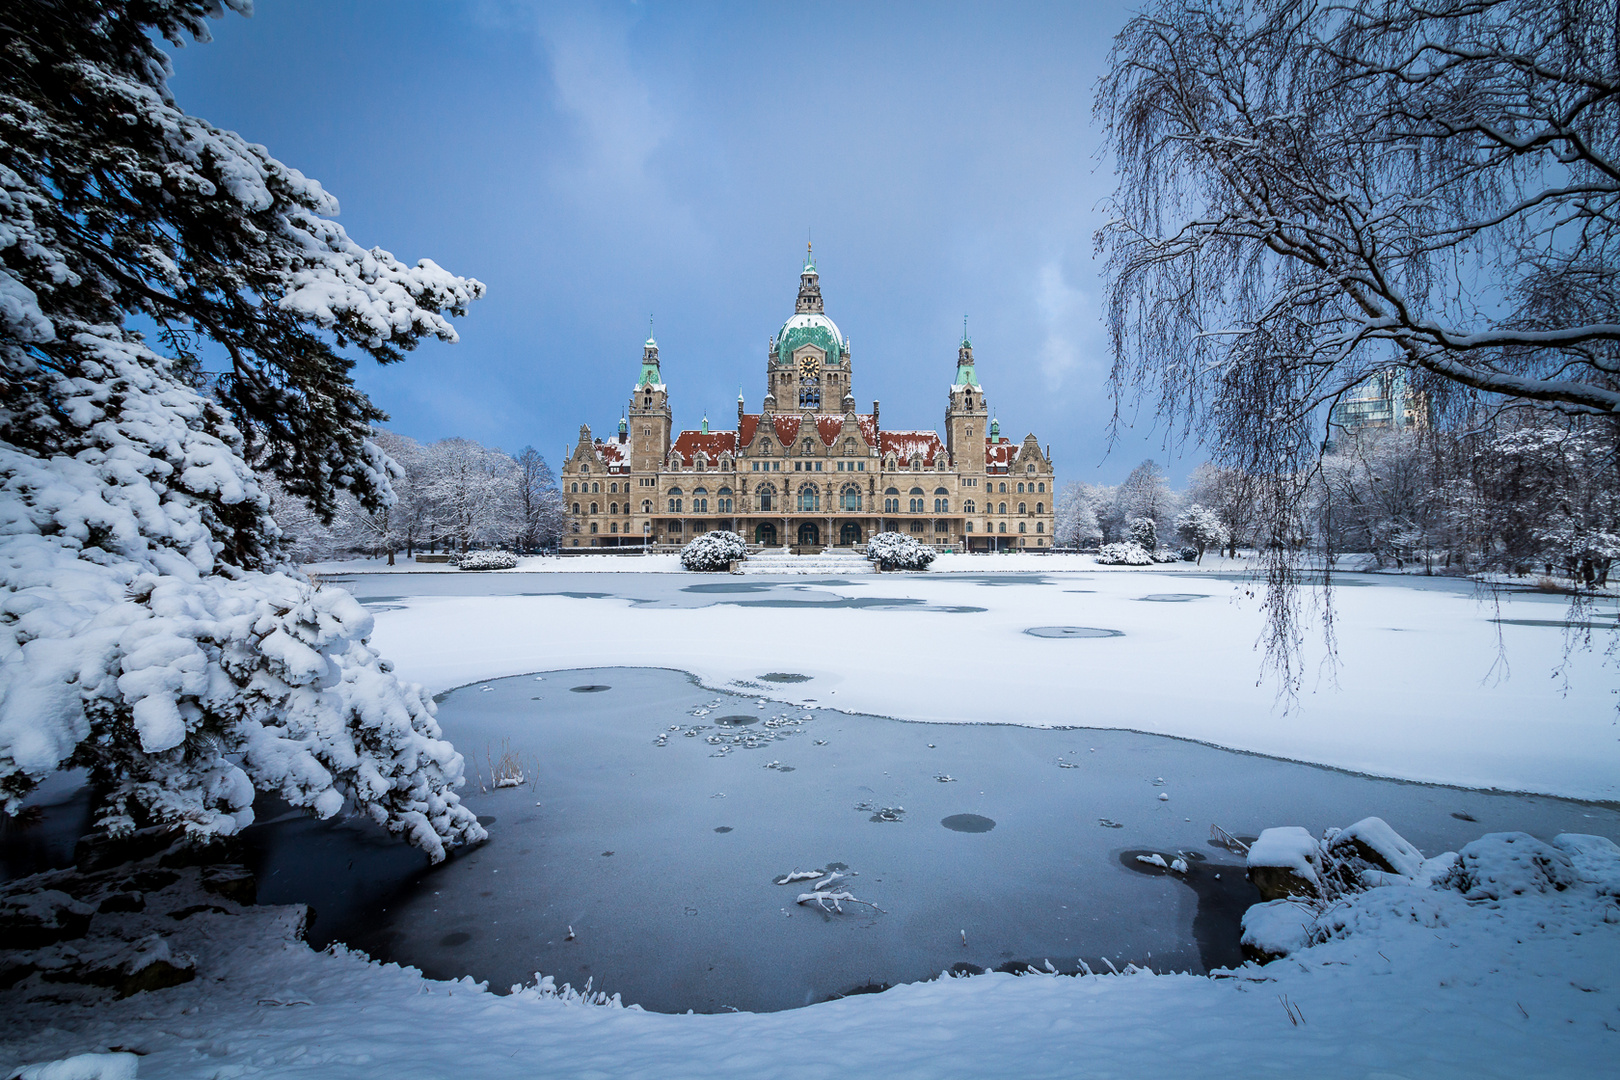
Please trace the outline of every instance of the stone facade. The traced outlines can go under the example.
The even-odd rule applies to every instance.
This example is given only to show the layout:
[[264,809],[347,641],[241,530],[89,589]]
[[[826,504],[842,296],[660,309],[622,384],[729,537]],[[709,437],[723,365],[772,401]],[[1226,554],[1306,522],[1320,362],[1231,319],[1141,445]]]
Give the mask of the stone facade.
[[752,543],[808,549],[859,544],[878,531],[895,530],[951,550],[1042,549],[1052,545],[1056,485],[1052,460],[1032,433],[1017,444],[1001,436],[977,376],[972,344],[963,336],[946,407],[944,439],[934,430],[883,430],[877,401],[869,414],[856,412],[849,342],[824,312],[816,266],[808,259],[802,273],[795,313],[771,342],[766,368],[766,390],[759,413],[749,413],[739,394],[735,429],[673,431],[667,388],[662,379],[657,342],[645,342],[640,374],[614,439],[595,439],[586,425],[562,469],[562,488],[573,516],[564,547],[612,547],[683,543],[711,529],[733,529]]

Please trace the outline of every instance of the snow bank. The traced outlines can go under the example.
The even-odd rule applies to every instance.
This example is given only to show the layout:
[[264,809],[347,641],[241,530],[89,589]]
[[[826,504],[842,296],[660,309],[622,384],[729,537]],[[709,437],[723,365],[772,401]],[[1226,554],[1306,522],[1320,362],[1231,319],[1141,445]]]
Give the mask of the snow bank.
[[133,1053],[115,1052],[111,1053],[86,1053],[51,1062],[37,1063],[25,1067],[15,1074],[15,1080],[133,1080],[137,1075],[139,1058]]

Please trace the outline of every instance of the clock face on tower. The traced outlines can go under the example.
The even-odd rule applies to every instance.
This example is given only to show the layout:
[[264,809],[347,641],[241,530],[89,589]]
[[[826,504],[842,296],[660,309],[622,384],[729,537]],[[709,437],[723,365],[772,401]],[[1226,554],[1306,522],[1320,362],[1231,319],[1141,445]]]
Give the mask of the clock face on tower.
[[814,378],[818,376],[820,371],[820,362],[818,358],[813,355],[807,355],[800,360],[800,371],[801,377],[808,378]]

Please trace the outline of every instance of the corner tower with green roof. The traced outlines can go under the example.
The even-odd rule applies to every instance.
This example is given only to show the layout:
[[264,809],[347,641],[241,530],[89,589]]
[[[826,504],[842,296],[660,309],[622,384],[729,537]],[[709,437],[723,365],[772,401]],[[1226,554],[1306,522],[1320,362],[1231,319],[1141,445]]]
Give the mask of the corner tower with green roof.
[[955,376],[950,392],[946,416],[946,447],[954,459],[963,463],[963,468],[978,473],[984,471],[988,420],[988,404],[977,376],[972,344],[967,336],[964,324],[964,334],[959,346]]
[[667,388],[662,379],[658,344],[652,335],[645,341],[640,374],[631,392],[628,412],[631,467],[634,471],[657,470],[668,452],[671,439],[672,418],[668,400]]

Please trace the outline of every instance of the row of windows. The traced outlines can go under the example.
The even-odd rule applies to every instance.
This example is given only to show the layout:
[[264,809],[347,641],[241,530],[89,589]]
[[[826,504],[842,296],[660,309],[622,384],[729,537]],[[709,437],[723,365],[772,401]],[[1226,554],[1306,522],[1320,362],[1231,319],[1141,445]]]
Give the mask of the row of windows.
[[[688,504],[680,487],[671,489],[667,498],[668,513],[709,513],[708,489],[695,488]],[[821,497],[818,489],[808,485],[799,490],[796,506],[800,510],[819,510]],[[862,497],[858,487],[846,486],[839,495],[838,509],[858,511],[862,508]],[[913,488],[905,500],[905,512],[915,514],[928,513],[928,501],[922,488]],[[735,505],[732,488],[722,487],[716,492],[715,513],[733,513]],[[773,487],[767,485],[755,491],[760,511],[773,511],[776,493]],[[902,502],[899,490],[892,487],[886,490],[882,508],[885,513],[900,513]],[[947,488],[935,488],[931,511],[941,514],[950,512]],[[987,504],[987,511],[1008,514],[1008,503]],[[962,513],[976,513],[976,500],[968,499],[962,502]],[[1028,515],[1028,503],[1017,503],[1017,514]],[[652,512],[652,500],[642,500],[642,513]],[[1034,512],[1037,516],[1045,513],[1044,503],[1036,502]],[[619,503],[611,502],[608,514],[619,514]],[[600,513],[600,504],[591,502],[588,513]],[[573,513],[581,514],[581,503],[573,503]],[[626,513],[632,510],[629,502],[623,505]]]
[[[570,493],[601,493],[601,482],[575,482],[570,484]],[[837,462],[837,471],[865,471],[865,461],[841,462]],[[781,462],[764,462],[754,461],[752,471],[780,471]],[[822,462],[794,462],[795,471],[814,471],[822,471]],[[1045,482],[1027,484],[1028,493],[1045,492]],[[619,482],[610,482],[608,488],[610,494],[618,494],[620,487]],[[1026,493],[1026,484],[1020,481],[1016,486],[1016,493]],[[1002,481],[999,485],[999,493],[1008,493],[1008,483]],[[650,478],[643,478],[639,482],[646,487],[656,482]],[[624,490],[627,494],[630,489],[629,481],[624,481]],[[971,486],[976,482],[970,478],[965,482]]]

